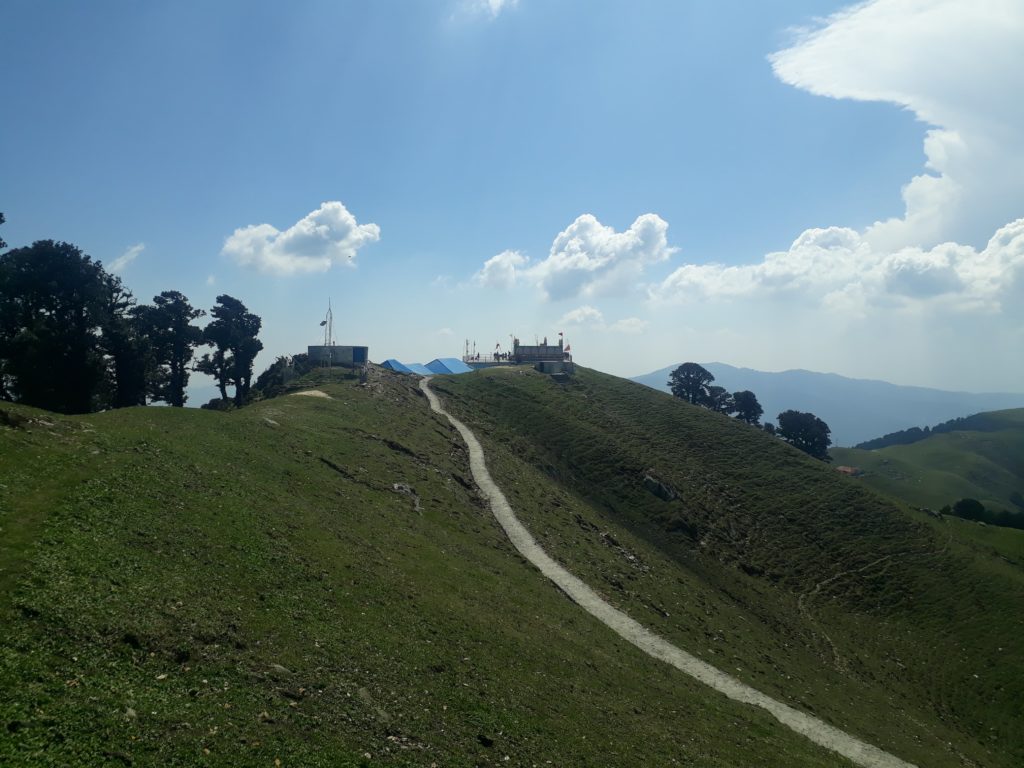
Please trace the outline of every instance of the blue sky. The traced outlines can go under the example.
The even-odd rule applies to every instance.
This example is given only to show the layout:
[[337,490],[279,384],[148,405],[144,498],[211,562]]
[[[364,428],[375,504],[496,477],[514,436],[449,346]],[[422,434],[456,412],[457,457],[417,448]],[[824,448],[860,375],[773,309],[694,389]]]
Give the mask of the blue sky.
[[1011,0],[881,0],[853,6],[839,2],[609,2],[505,1],[229,3],[8,2],[0,13],[8,75],[0,140],[0,208],[8,217],[2,236],[13,247],[44,238],[67,239],[118,272],[140,300],[173,288],[205,308],[223,291],[241,299],[265,320],[260,367],[315,342],[328,297],[334,301],[338,341],[370,345],[372,358],[417,361],[458,354],[466,337],[487,351],[514,332],[523,339],[566,332],[580,363],[630,376],[684,360],[719,361],[771,370],[798,367],[947,388],[1024,391],[1024,105],[1024,8]]

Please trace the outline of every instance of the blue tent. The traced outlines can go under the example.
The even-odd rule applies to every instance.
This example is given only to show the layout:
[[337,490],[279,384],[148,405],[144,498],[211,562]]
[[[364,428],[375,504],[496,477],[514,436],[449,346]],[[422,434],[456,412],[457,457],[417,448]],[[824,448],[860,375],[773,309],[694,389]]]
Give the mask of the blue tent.
[[409,367],[394,359],[386,359],[381,365],[385,368],[402,373],[409,373],[413,372]]
[[411,373],[415,373],[424,376],[432,375],[432,371],[425,366],[419,363],[411,363],[406,365],[406,367]]
[[426,368],[435,374],[459,374],[471,372],[473,369],[457,358],[438,358],[426,364]]

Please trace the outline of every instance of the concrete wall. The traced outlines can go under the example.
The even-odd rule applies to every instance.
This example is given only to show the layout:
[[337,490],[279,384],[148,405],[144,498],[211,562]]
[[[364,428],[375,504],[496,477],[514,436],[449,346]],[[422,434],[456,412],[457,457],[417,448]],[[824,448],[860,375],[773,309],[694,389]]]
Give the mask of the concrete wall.
[[560,361],[564,359],[564,352],[561,344],[556,345],[550,345],[530,346],[516,345],[513,351],[512,355],[515,361],[521,363],[530,363],[543,360],[552,361]]
[[368,347],[362,346],[343,346],[339,345],[328,347],[321,345],[308,347],[308,354],[311,361],[321,365],[329,361],[331,365],[341,365],[351,367],[355,365],[360,365],[368,361]]
[[574,373],[574,363],[570,361],[542,361],[535,364],[535,369],[540,372],[548,374],[564,373],[570,375]]

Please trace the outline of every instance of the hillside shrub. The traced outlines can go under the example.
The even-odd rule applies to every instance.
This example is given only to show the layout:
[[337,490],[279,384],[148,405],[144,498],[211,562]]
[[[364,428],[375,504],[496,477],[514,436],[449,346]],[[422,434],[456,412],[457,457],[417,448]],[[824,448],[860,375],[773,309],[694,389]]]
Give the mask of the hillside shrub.
[[952,507],[943,507],[942,512],[961,518],[998,526],[1020,529],[1024,529],[1024,514],[1012,512],[1008,510],[997,511],[986,508],[980,501],[970,498],[959,499]]

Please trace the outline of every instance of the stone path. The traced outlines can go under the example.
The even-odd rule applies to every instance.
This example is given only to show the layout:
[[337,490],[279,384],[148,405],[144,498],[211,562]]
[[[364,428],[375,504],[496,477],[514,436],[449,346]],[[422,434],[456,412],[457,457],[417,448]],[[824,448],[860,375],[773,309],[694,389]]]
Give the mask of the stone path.
[[470,429],[445,411],[437,395],[430,389],[428,376],[420,381],[420,386],[434,411],[446,417],[459,432],[469,449],[471,471],[475,482],[489,502],[494,515],[517,550],[582,608],[625,639],[649,655],[665,662],[736,701],[756,706],[768,711],[781,723],[819,745],[840,754],[863,768],[915,768],[908,763],[812,716],[795,709],[762,693],[663,639],[605,601],[587,585],[551,558],[540,546],[515,515],[507,500],[488,472],[482,447]]

